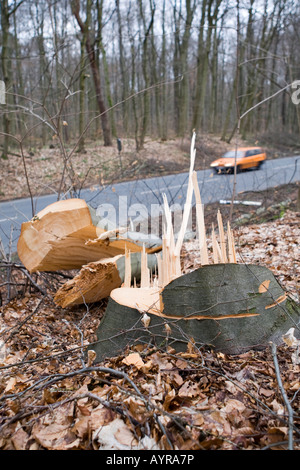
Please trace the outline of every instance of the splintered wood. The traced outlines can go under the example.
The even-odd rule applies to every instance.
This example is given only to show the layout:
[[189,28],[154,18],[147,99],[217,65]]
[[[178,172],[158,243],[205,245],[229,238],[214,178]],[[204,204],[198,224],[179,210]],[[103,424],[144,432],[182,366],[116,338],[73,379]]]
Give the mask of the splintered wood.
[[[193,194],[195,195],[196,209],[196,216],[200,262],[202,266],[210,264],[210,259],[205,224],[204,211],[197,179],[197,174],[194,170],[195,154],[195,133],[192,138],[191,149],[191,160],[187,193],[181,226],[176,241],[172,221],[172,214],[165,194],[163,194],[165,221],[163,229],[162,244],[162,251],[156,254],[157,258],[157,271],[155,276],[150,279],[150,271],[147,267],[147,256],[144,249],[142,253],[141,264],[141,288],[157,287],[162,288],[178,277],[182,275],[180,259],[181,252],[191,210]],[[237,263],[234,236],[228,220],[227,225],[227,235],[225,232],[221,212],[218,210],[217,217],[218,234],[219,242],[217,238],[214,226],[212,224],[211,237],[211,256],[213,264],[224,263]],[[128,258],[125,267],[125,281],[122,287],[131,287],[130,264],[130,258]]]

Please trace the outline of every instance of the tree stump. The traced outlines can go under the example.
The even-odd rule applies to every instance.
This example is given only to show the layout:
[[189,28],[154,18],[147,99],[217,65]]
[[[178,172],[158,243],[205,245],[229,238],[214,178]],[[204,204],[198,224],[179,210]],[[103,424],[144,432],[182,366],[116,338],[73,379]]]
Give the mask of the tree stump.
[[[97,330],[98,341],[90,346],[97,354],[98,361],[121,352],[128,346],[151,343],[161,348],[167,344],[177,351],[184,351],[189,343],[193,343],[197,347],[207,345],[221,352],[231,354],[240,354],[251,349],[263,349],[271,341],[277,344],[282,342],[281,337],[292,327],[298,326],[299,331],[300,312],[299,305],[289,298],[277,281],[270,270],[262,266],[225,263],[225,264],[207,265],[173,280],[159,292],[152,289],[156,304],[141,308],[142,304],[137,304],[142,295],[141,289],[127,289],[125,299],[121,288],[112,291],[105,314]],[[145,313],[149,319],[149,324],[145,322]],[[140,291],[139,296],[135,296],[135,291]],[[149,287],[148,296],[151,292]],[[138,308],[134,308],[135,303]]]

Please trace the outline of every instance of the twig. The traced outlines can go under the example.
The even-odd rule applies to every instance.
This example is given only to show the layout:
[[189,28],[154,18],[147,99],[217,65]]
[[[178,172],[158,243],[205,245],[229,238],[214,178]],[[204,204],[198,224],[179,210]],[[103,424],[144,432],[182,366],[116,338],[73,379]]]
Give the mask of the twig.
[[293,413],[294,413],[289,401],[285,390],[282,383],[278,362],[276,354],[277,350],[276,344],[272,342],[271,343],[271,347],[274,365],[275,367],[276,376],[279,388],[288,411],[288,421],[289,425],[288,440],[288,450],[293,450],[293,429],[294,425],[293,420]]
[[36,289],[37,289],[45,296],[52,299],[52,297],[40,286],[36,283],[30,275],[27,269],[21,267],[20,269],[22,273],[26,276]]

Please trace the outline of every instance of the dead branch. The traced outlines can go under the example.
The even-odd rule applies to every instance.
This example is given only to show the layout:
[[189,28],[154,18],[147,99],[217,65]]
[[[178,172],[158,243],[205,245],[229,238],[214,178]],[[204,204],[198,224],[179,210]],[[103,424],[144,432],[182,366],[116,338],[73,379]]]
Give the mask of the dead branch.
[[275,343],[271,341],[271,348],[273,360],[275,368],[278,385],[288,412],[288,424],[289,428],[288,435],[288,450],[293,450],[294,445],[293,442],[294,420],[293,422],[294,411],[289,401],[285,390],[282,381],[279,366],[276,351],[277,353],[277,348]]

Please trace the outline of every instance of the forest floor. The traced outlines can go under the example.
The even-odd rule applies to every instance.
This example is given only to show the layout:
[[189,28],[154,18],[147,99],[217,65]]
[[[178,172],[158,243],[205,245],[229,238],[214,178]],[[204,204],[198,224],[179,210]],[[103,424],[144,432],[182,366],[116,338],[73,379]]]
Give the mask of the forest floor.
[[[36,273],[29,279],[19,268],[16,263],[0,271],[0,291],[2,302],[0,309],[0,450],[121,450],[125,449],[236,450],[287,449],[289,438],[289,416],[278,382],[279,378],[274,364],[277,359],[284,389],[293,410],[293,448],[300,451],[300,359],[295,349],[285,343],[277,347],[276,356],[272,355],[269,345],[260,351],[251,350],[235,356],[219,353],[206,346],[196,349],[190,344],[185,352],[177,353],[171,349],[135,347],[99,363],[83,354],[88,344],[96,340],[96,330],[105,311],[108,299],[96,304],[63,309],[53,302],[54,293],[74,272]],[[263,265],[269,268],[286,291],[299,303],[299,276],[300,275],[298,185],[290,185],[255,193],[243,193],[238,199],[262,201],[261,207],[239,205],[234,208],[234,230],[238,261]],[[185,273],[199,266],[198,251],[193,241],[184,245],[182,260]],[[220,207],[225,221],[229,210],[228,206],[216,203],[205,206],[205,219],[208,226],[216,217],[216,211]],[[188,145],[186,151],[186,165],[189,158]]]

